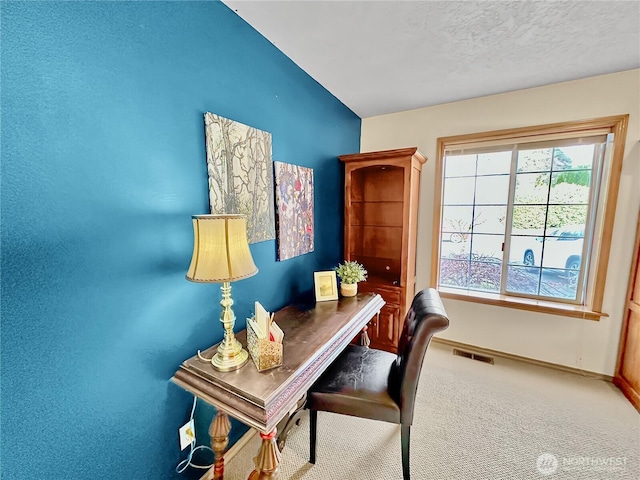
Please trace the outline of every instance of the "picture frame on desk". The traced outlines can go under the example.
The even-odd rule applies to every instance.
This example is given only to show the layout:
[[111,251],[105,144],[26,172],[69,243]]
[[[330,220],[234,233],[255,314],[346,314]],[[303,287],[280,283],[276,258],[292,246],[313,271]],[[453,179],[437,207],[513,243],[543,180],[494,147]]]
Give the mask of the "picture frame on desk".
[[336,271],[320,271],[318,272],[314,272],[314,276],[315,296],[316,302],[334,300],[338,300],[338,293]]

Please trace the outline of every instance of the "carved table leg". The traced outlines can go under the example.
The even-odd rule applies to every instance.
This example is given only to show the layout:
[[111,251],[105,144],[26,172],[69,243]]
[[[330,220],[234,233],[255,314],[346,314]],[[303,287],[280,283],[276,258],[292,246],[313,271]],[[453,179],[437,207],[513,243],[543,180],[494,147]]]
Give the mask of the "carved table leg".
[[267,434],[260,432],[260,436],[263,440],[258,455],[253,459],[256,467],[254,471],[249,475],[248,480],[277,480],[279,477],[279,465],[281,461],[281,454],[277,447],[275,437],[278,429],[274,427],[274,430]]
[[368,329],[368,325],[365,325],[362,330],[360,335],[359,344],[359,345],[367,347],[371,346],[370,345],[370,339],[367,332]]
[[217,410],[217,413],[212,422],[209,429],[209,434],[211,438],[211,446],[215,456],[214,471],[213,480],[223,480],[224,476],[224,454],[229,442],[229,433],[231,429],[230,421],[227,414]]

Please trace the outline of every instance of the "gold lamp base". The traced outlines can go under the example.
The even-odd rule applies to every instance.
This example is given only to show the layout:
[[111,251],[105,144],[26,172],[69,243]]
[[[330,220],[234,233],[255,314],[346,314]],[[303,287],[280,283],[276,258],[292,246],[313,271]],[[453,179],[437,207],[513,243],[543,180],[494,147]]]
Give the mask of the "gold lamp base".
[[233,371],[242,367],[247,361],[249,356],[247,350],[243,349],[241,343],[234,339],[235,345],[231,350],[227,349],[223,350],[224,344],[221,344],[218,348],[217,354],[211,358],[211,364],[216,370],[224,372]]
[[237,348],[234,348],[232,352],[227,352],[222,350],[223,344],[220,345],[216,354],[210,358],[204,357],[198,349],[197,354],[199,359],[203,361],[210,362],[215,369],[219,371],[226,372],[234,371],[239,369],[247,363],[249,355],[247,351],[243,349],[240,343],[234,339],[237,344]]
[[230,282],[223,282],[221,286],[222,295],[222,299],[220,303],[222,307],[222,311],[220,319],[224,328],[224,336],[223,340],[218,347],[217,352],[212,358],[205,358],[198,350],[198,359],[205,361],[210,361],[213,367],[218,371],[227,372],[239,369],[246,364],[249,356],[248,352],[242,348],[241,344],[234,336],[233,329],[235,322],[235,315],[230,307],[234,304],[231,295],[231,289]]

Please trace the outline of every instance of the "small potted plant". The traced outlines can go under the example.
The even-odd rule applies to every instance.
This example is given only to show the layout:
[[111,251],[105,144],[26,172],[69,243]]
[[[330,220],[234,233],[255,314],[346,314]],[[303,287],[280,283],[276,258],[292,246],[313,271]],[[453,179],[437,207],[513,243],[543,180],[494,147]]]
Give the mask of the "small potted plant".
[[356,261],[346,261],[341,263],[336,267],[334,269],[341,282],[340,291],[342,295],[348,297],[355,296],[357,293],[357,282],[364,281],[367,279],[367,271],[364,266]]

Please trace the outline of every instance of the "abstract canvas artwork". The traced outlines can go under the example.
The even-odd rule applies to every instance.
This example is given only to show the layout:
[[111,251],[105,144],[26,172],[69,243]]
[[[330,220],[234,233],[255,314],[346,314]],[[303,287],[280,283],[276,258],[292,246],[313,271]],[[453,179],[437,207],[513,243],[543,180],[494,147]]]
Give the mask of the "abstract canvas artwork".
[[249,244],[275,239],[275,219],[273,194],[272,145],[272,134],[208,112],[204,114],[206,139],[206,152],[211,213],[235,213],[247,215],[247,235]]
[[276,199],[278,231],[278,260],[285,260],[314,251],[314,200],[313,169],[275,161],[274,163],[276,186]]

